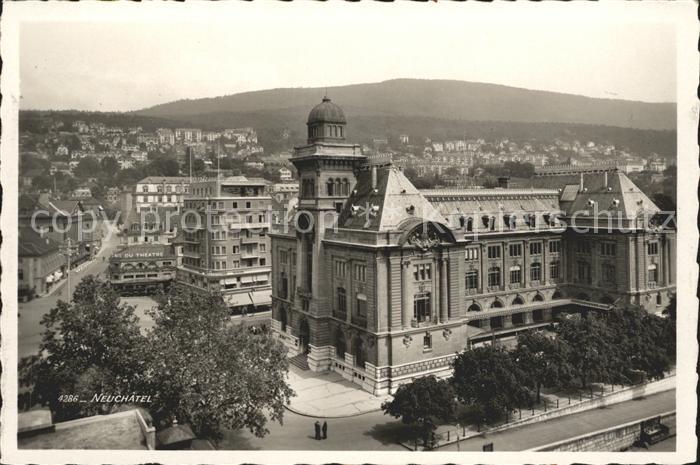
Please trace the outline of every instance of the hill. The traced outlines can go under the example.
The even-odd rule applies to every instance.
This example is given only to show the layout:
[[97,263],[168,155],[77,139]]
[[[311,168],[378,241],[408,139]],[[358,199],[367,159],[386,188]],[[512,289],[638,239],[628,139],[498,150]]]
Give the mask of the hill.
[[[650,103],[620,100],[591,98],[583,96],[525,89],[492,84],[447,80],[396,79],[381,82],[332,87],[327,89],[328,95],[345,110],[349,120],[361,117],[416,117],[460,121],[484,121],[534,123],[561,123],[612,126],[626,128],[664,130],[675,129],[676,103]],[[312,106],[318,103],[326,90],[322,88],[281,88],[210,98],[176,101],[133,112],[139,115],[186,121],[205,115],[254,114],[272,118],[295,117],[284,126],[298,127]]]

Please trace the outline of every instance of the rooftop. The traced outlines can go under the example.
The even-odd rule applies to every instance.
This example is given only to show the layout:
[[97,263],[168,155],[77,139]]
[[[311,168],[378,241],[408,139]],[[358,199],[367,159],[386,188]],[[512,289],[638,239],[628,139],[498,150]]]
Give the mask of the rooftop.
[[101,416],[94,416],[55,424],[54,429],[28,437],[18,437],[18,449],[87,449],[118,450],[148,450],[145,437],[140,426],[137,409],[124,412]]
[[147,184],[168,183],[189,183],[189,177],[177,177],[155,176],[149,176],[137,182],[137,184]]
[[53,240],[47,237],[43,237],[30,227],[19,227],[18,256],[42,256],[51,253],[57,252],[59,249],[59,244]]

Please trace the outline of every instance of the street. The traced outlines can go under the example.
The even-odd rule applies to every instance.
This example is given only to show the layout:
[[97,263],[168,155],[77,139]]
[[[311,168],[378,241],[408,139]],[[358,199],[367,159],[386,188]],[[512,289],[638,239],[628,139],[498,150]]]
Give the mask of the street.
[[[18,335],[19,344],[18,351],[18,358],[36,354],[41,340],[41,334],[44,329],[40,322],[43,316],[61,300],[69,300],[67,280],[63,280],[58,289],[49,295],[31,300],[25,303],[19,303],[18,308],[19,312]],[[110,235],[109,230],[113,224],[105,222],[103,226],[104,234],[102,246],[95,258],[79,271],[71,270],[71,294],[74,290],[76,285],[87,275],[97,275],[104,272],[108,266],[108,260],[114,250],[119,244],[119,238],[114,230]]]
[[[224,450],[407,450],[397,443],[398,436],[405,433],[405,427],[401,422],[380,412],[373,412],[356,416],[328,420],[328,440],[314,440],[314,421],[324,422],[323,418],[307,417],[287,411],[284,415],[284,424],[268,422],[270,433],[263,438],[257,438],[246,430],[225,431],[223,439],[217,447]],[[465,440],[460,443],[460,451],[481,451],[484,444],[493,442],[495,451],[521,451],[655,415],[675,409],[675,391],[667,391],[644,398],[629,401],[599,409],[591,410],[546,421]],[[439,451],[457,451],[457,444],[439,448]],[[663,446],[668,447],[674,441],[669,441]]]

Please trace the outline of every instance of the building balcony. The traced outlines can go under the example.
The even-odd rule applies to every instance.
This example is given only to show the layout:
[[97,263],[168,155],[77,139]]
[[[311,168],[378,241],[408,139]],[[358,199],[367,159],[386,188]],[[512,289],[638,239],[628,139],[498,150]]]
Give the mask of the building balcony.
[[260,253],[256,251],[252,251],[248,252],[244,251],[240,254],[241,259],[255,259],[260,258]]
[[343,321],[346,321],[347,319],[347,313],[345,312],[341,312],[334,310],[333,309],[332,315],[333,317]]
[[241,235],[240,240],[241,244],[257,244],[260,240],[260,238],[258,237],[242,237]]

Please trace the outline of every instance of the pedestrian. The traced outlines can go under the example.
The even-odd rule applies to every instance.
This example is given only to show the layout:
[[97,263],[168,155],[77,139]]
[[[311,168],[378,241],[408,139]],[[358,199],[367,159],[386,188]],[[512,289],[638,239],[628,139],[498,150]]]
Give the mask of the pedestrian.
[[322,426],[322,435],[323,439],[327,439],[327,423],[325,420]]
[[320,432],[321,428],[319,421],[316,421],[314,425],[315,431],[315,438],[316,440],[320,440],[321,438]]

